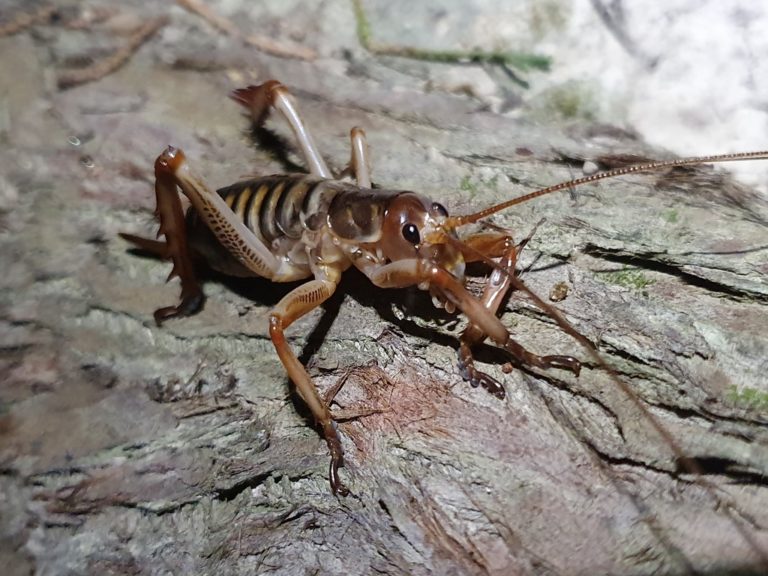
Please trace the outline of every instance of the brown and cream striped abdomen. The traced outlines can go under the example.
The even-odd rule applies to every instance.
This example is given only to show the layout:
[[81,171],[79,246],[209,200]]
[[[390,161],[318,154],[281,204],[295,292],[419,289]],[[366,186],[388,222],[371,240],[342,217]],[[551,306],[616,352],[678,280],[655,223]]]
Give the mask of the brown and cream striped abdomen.
[[[378,241],[381,235],[381,227],[387,207],[392,198],[403,193],[397,191],[362,189],[350,183],[320,179],[311,175],[292,174],[270,176],[237,183],[216,191],[234,213],[275,256],[290,258],[293,265],[310,271],[305,251],[299,245],[327,226],[327,232],[342,242],[349,242],[356,246],[361,243]],[[215,238],[192,209],[187,217],[193,246],[208,262],[212,267],[226,274],[248,276],[253,275],[243,268]]]
[[303,175],[276,175],[243,182],[218,190],[219,194],[233,211],[256,236],[268,247],[275,247],[275,242],[283,239],[299,241],[307,230],[312,231],[318,230],[325,223],[328,207],[332,199],[344,185],[340,183]]

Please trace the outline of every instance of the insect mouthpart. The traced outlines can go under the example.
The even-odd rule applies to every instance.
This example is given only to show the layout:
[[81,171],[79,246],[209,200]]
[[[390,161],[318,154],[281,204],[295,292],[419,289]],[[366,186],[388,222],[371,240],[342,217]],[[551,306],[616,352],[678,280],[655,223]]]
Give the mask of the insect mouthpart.
[[[465,261],[462,253],[454,243],[441,242],[439,243],[424,243],[419,250],[419,255],[432,265],[436,266],[447,272],[463,285],[465,272]],[[456,311],[456,305],[440,288],[435,286],[428,281],[418,283],[418,288],[430,292],[433,305],[439,309],[444,309],[451,314]]]
[[436,265],[450,273],[456,279],[463,282],[465,271],[465,263],[463,255],[459,249],[452,243],[441,242],[433,244],[425,243],[421,246],[419,252],[421,256],[432,264]]
[[452,314],[456,311],[456,305],[452,301],[448,299],[444,292],[438,288],[430,285],[428,288],[431,296],[433,305],[438,309],[444,309],[447,313]]

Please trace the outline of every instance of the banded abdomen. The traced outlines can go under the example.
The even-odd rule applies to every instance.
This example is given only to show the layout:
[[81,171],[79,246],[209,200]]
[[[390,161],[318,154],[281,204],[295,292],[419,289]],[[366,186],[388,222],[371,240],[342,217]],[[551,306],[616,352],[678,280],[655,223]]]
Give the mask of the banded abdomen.
[[[297,271],[289,276],[291,280],[312,276],[306,249],[316,247],[325,261],[346,259],[345,252],[355,253],[362,244],[380,241],[383,218],[390,200],[403,192],[396,191],[363,189],[346,182],[322,179],[308,175],[291,174],[270,176],[237,183],[216,191],[235,214],[276,257],[286,259]],[[228,275],[249,276],[254,275],[239,263],[216,239],[193,208],[189,210],[187,218],[191,243],[195,251],[202,255],[211,267]],[[319,237],[324,231],[328,232],[323,243]]]
[[[294,266],[306,269],[306,276],[311,276],[303,243],[313,234],[318,232],[326,222],[329,205],[338,192],[354,187],[341,182],[320,179],[309,175],[292,174],[269,176],[241,182],[216,191],[237,216],[275,256],[289,258]],[[194,209],[189,209],[187,220],[192,246],[214,269],[227,274],[241,276],[252,276],[215,238]]]

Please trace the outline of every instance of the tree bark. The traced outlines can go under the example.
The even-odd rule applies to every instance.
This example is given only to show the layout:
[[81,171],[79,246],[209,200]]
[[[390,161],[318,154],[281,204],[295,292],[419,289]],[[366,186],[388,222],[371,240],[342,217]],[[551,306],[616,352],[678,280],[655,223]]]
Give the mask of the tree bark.
[[[152,310],[176,302],[178,285],[164,282],[170,265],[132,252],[117,232],[154,235],[152,161],[169,143],[180,147],[212,186],[222,187],[251,174],[283,173],[300,158],[279,143],[273,151],[255,146],[228,89],[276,78],[291,88],[329,164],[339,173],[348,161],[348,130],[357,124],[367,131],[373,159],[373,180],[378,187],[417,190],[461,214],[580,174],[585,160],[607,167],[633,159],[664,157],[621,131],[577,121],[562,128],[490,111],[477,97],[427,88],[436,67],[464,67],[367,53],[356,42],[352,9],[344,3],[309,3],[279,34],[307,25],[309,45],[321,55],[313,62],[275,57],[211,30],[191,13],[171,9],[171,22],[114,75],[64,91],[50,87],[51,67],[62,55],[122,41],[96,25],[87,34],[49,25],[37,40],[26,32],[0,39],[0,68],[7,109],[2,162],[0,372],[2,376],[0,558],[17,573],[66,574],[540,574],[761,573],[768,545],[768,435],[766,429],[768,350],[768,207],[763,199],[710,166],[612,180],[541,198],[492,219],[521,239],[540,223],[520,262],[521,279],[539,295],[549,297],[578,331],[586,336],[704,473],[703,480],[689,474],[642,414],[602,369],[523,294],[513,293],[500,316],[519,342],[538,354],[572,354],[585,362],[581,375],[504,365],[510,359],[489,345],[477,354],[482,367],[506,385],[505,401],[463,383],[456,367],[457,338],[464,321],[435,310],[423,291],[378,291],[352,271],[328,306],[293,325],[287,333],[323,393],[346,378],[334,401],[348,462],[341,472],[352,495],[334,498],[327,483],[328,451],[290,385],[268,339],[267,313],[288,288],[262,281],[211,276],[203,312],[156,328]],[[274,6],[236,12],[236,23],[263,32],[281,21]],[[287,126],[269,121],[279,140],[291,141]],[[484,270],[469,283],[479,292]],[[120,3],[125,14],[143,3]]]

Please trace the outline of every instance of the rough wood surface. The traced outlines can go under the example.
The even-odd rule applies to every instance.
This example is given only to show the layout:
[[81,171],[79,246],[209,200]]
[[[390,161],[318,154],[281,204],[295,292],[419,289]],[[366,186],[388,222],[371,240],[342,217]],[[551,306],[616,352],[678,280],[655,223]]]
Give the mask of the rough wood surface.
[[[51,69],[84,51],[102,54],[121,45],[120,22],[84,32],[53,26],[0,39],[2,95],[0,174],[0,471],[0,563],[14,574],[612,574],[761,573],[758,554],[737,531],[737,524],[768,551],[768,434],[765,428],[768,361],[768,211],[767,203],[711,167],[616,180],[526,204],[494,219],[521,237],[545,217],[525,254],[523,280],[542,296],[564,281],[569,292],[557,305],[633,387],[689,454],[698,458],[722,500],[734,503],[734,521],[687,475],[634,407],[572,341],[521,295],[512,295],[502,318],[533,352],[578,355],[587,363],[579,379],[559,371],[502,373],[505,357],[489,347],[479,356],[509,391],[503,402],[461,381],[456,369],[456,338],[463,324],[433,309],[428,297],[413,290],[379,292],[353,272],[324,310],[296,323],[288,333],[323,391],[347,377],[333,408],[349,413],[374,408],[381,412],[340,424],[348,460],[342,472],[353,495],[333,498],[326,479],[328,452],[289,385],[267,336],[266,314],[287,287],[216,277],[206,284],[207,304],[200,315],[155,328],[151,311],[176,301],[179,286],[163,283],[170,265],[132,253],[116,232],[154,233],[151,162],[168,143],[180,146],[213,186],[224,186],[246,175],[286,171],[285,163],[253,144],[239,109],[225,98],[231,88],[276,77],[292,88],[330,164],[339,171],[348,161],[348,129],[363,125],[372,148],[375,184],[427,193],[457,213],[578,175],[584,160],[663,156],[617,130],[583,123],[547,127],[518,116],[494,114],[476,97],[429,88],[436,69],[462,72],[465,67],[370,55],[358,46],[352,9],[344,2],[293,3],[228,12],[244,28],[302,43],[319,54],[315,62],[275,58],[218,33],[192,14],[170,7],[170,21],[124,68],[102,80],[65,91],[56,89]],[[286,127],[273,121],[270,128],[287,139]],[[120,3],[126,17],[139,2]]]

